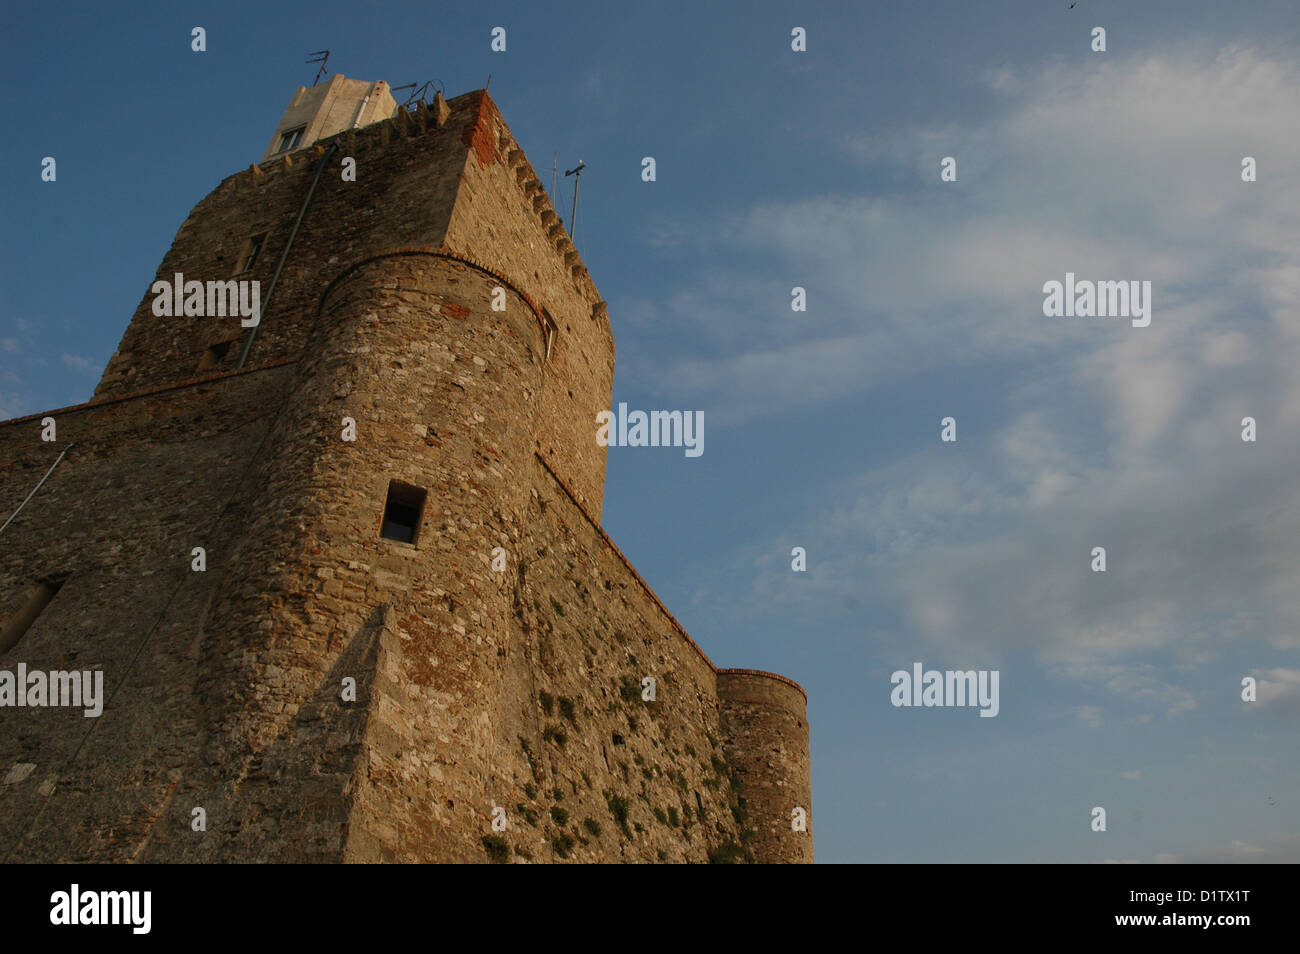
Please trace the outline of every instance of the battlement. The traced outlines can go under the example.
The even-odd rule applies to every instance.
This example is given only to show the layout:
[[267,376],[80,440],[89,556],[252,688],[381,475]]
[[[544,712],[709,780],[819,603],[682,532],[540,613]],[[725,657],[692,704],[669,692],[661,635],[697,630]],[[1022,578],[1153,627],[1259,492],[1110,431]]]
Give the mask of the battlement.
[[446,101],[439,92],[431,104],[422,100],[409,109],[397,107],[391,116],[357,128],[317,137],[295,151],[269,152],[262,161],[224,179],[217,189],[264,188],[280,175],[291,174],[319,160],[330,145],[336,143],[341,155],[360,157],[377,150],[387,150],[395,141],[436,134],[445,128],[453,135],[459,134],[461,144],[473,152],[481,165],[503,164],[532,210],[552,249],[564,262],[578,293],[594,305],[591,317],[608,327],[608,311],[558,212],[526,155],[506,126],[503,118],[486,90],[476,90]]

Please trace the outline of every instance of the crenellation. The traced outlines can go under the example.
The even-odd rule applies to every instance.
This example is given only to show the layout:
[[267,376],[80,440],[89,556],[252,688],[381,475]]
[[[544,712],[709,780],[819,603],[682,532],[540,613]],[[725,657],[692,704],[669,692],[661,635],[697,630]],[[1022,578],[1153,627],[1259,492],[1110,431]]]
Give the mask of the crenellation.
[[451,112],[450,108],[441,91],[437,91],[435,95],[433,103],[429,108],[430,112],[439,128],[445,124]]

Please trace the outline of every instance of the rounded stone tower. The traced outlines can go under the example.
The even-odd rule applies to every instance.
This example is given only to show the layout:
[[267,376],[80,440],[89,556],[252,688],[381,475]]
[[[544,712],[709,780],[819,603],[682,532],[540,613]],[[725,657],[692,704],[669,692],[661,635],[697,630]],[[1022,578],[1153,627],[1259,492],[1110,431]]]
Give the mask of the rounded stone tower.
[[805,692],[795,682],[776,674],[746,669],[719,669],[717,683],[724,742],[750,826],[755,833],[754,854],[759,863],[812,863],[813,849],[809,737]]
[[[250,763],[250,771],[223,773],[239,781],[240,803],[277,820],[273,830],[239,809],[238,848],[226,844],[221,854],[290,860],[362,847],[363,859],[480,857],[470,813],[483,811],[485,781],[503,747],[495,726],[512,613],[511,592],[488,567],[494,547],[518,555],[534,453],[533,420],[546,351],[545,330],[534,308],[501,278],[437,249],[404,248],[369,256],[343,271],[321,297],[319,335],[299,366],[296,384],[271,432],[260,494],[250,503],[249,534],[225,572],[207,640],[225,663],[211,673],[214,758]],[[345,677],[356,681],[356,702],[369,711],[345,738],[312,713],[337,706]],[[412,781],[436,784],[436,799],[414,806],[408,795]],[[321,824],[294,809],[314,798],[331,806]],[[338,755],[340,745],[366,761],[355,769]]]

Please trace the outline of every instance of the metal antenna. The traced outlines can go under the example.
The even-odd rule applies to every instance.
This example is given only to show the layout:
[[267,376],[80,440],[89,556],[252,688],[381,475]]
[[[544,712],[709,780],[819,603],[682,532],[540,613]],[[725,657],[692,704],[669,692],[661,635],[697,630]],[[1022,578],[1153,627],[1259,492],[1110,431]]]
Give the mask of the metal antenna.
[[322,50],[309,53],[309,59],[305,62],[310,63],[320,63],[320,68],[313,82],[313,86],[317,85],[321,77],[328,72],[325,65],[330,55],[331,50]]
[[404,90],[414,90],[400,106],[412,112],[417,109],[420,102],[430,103],[433,98],[433,94],[441,91],[442,84],[440,80],[430,80],[421,85],[414,83],[391,87],[391,91],[395,93]]
[[570,228],[570,239],[573,241],[576,249],[576,219],[580,178],[580,173],[585,167],[585,163],[580,159],[578,164],[574,169],[566,171],[566,177],[571,175],[575,176],[574,194],[573,201],[573,210]]

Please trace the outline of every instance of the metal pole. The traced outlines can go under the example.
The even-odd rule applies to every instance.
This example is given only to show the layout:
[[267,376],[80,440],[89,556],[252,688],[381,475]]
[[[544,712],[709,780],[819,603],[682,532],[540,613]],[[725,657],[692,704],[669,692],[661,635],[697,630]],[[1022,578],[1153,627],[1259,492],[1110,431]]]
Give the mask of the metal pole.
[[580,171],[575,174],[575,183],[573,201],[573,205],[571,221],[570,236],[576,246],[576,211],[578,199],[578,193],[580,181]]
[[337,138],[330,145],[322,157],[308,192],[299,211],[278,262],[260,310],[258,325],[253,326],[241,354],[237,369],[243,369],[257,331],[270,303],[282,271],[302,221],[313,196],[322,173],[339,144]]
[[569,232],[571,241],[573,240],[576,248],[576,241],[574,237],[576,233],[576,211],[577,207],[580,176],[581,171],[585,168],[585,163],[580,159],[577,166],[574,169],[566,171],[565,176],[575,175],[575,182],[573,202],[573,212],[570,224]]

